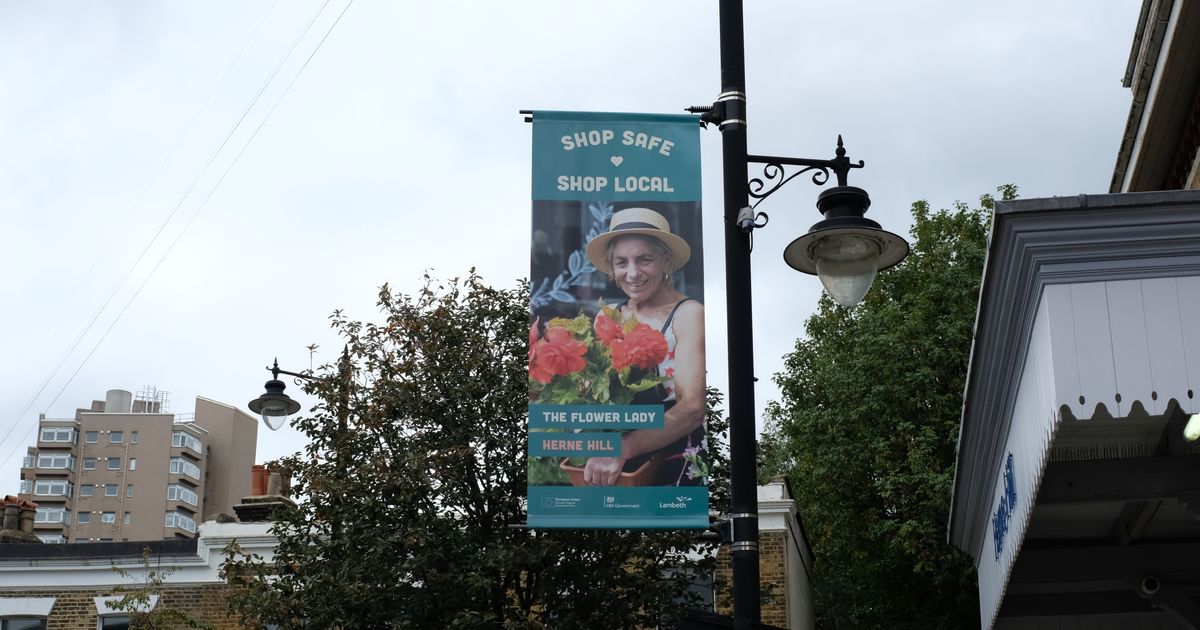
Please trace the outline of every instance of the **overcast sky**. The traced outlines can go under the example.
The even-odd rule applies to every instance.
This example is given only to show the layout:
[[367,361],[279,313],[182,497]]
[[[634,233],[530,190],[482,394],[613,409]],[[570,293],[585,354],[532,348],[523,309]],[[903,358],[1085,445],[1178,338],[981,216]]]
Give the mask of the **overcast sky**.
[[[168,390],[173,412],[191,413],[197,395],[242,407],[261,392],[271,358],[296,371],[310,367],[309,343],[321,344],[312,362],[330,362],[341,346],[326,324],[334,308],[370,320],[379,284],[415,291],[425,270],[446,278],[476,267],[492,285],[512,286],[528,273],[530,128],[516,113],[521,109],[671,112],[712,101],[720,90],[717,2],[445,2],[214,0],[186,2],[8,2],[0,2],[0,335],[0,492],[16,494],[21,454],[33,440],[39,413],[66,418],[111,388]],[[1016,182],[1023,197],[1106,193],[1131,97],[1121,84],[1140,4],[1137,0],[829,2],[751,0],[745,4],[751,153],[831,158],[837,134],[843,133],[850,158],[867,161],[850,179],[872,195],[871,216],[891,231],[906,232],[914,199],[942,208]],[[760,206],[772,219],[754,238],[754,301],[758,408],[778,394],[770,381],[817,303],[820,283],[785,266],[781,249],[818,219],[815,186],[798,180]],[[703,132],[709,383],[727,389],[719,132]],[[259,435],[259,461],[301,449],[302,437],[288,429]]]

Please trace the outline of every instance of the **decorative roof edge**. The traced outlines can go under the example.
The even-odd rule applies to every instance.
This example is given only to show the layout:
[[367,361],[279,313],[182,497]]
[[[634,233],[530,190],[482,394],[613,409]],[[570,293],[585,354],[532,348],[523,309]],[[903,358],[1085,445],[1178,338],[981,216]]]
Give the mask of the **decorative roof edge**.
[[[1085,195],[1004,201],[997,202],[987,249],[966,380],[947,534],[948,541],[968,550],[985,526],[979,520],[971,498],[986,490],[990,499],[991,479],[998,468],[1005,437],[1009,433],[1017,383],[1044,286],[1048,284],[1200,275],[1200,191],[1166,191],[1158,192]],[[967,466],[965,455],[973,455]]]

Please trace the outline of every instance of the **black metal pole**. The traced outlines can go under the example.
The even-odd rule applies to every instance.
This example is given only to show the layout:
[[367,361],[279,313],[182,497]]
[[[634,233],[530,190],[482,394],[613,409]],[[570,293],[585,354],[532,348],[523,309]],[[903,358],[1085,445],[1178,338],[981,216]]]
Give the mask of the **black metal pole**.
[[737,219],[741,209],[748,205],[747,174],[747,144],[743,15],[741,0],[720,0],[720,37],[722,88],[717,104],[722,110],[723,171],[729,378],[729,395],[732,502],[730,520],[733,585],[734,625],[735,630],[752,630],[760,624],[760,604],[757,487],[750,250],[750,236],[739,227]]

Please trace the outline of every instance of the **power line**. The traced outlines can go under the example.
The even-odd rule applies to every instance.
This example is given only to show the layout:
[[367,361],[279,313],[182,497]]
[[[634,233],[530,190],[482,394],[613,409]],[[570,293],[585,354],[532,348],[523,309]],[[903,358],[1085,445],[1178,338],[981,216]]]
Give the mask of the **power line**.
[[[149,191],[158,180],[166,166],[174,156],[185,138],[201,115],[206,110],[209,103],[249,45],[280,0],[276,0],[258,22],[237,53],[184,129],[179,135],[171,149],[161,162],[128,211],[114,230],[119,231],[128,221]],[[67,308],[95,270],[98,264],[110,250],[102,247],[98,254],[69,295],[60,308],[8,382],[0,396],[1,403],[29,362],[38,352],[42,344],[60,320]],[[63,357],[64,362],[69,355],[70,349]],[[107,302],[99,308],[101,312],[104,308]]]
[[[86,364],[176,245],[254,139],[337,25],[353,2],[349,0],[256,128],[179,232],[108,327],[47,406],[52,406]],[[99,316],[170,221],[233,135],[294,50],[330,2],[326,0],[316,12],[283,56],[242,114],[214,152],[146,246],[85,329],[68,351],[69,355],[95,323]],[[0,445],[5,442],[19,423],[20,417],[25,415],[48,384],[65,362],[64,357],[14,423],[0,440]],[[30,427],[24,437],[8,454],[0,464],[6,465],[23,443],[29,439],[36,427]]]

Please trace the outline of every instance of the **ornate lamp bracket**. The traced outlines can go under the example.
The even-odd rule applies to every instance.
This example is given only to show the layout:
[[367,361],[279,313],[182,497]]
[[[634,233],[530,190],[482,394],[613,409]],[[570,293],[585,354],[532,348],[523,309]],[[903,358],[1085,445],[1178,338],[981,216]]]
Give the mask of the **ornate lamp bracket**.
[[278,380],[279,373],[294,377],[295,384],[302,385],[304,381],[313,381],[317,380],[315,376],[311,374],[299,373],[289,371],[279,368],[277,361],[275,358],[273,365],[265,368],[273,374],[273,380]]
[[[846,186],[849,170],[855,168],[863,168],[865,163],[861,160],[856,163],[847,158],[841,135],[838,135],[836,157],[828,160],[754,155],[747,155],[747,163],[764,164],[762,176],[753,178],[748,181],[748,194],[754,201],[751,206],[752,209],[791,180],[806,173],[812,172],[811,181],[818,186],[823,186],[829,181],[830,170],[835,174],[838,186]],[[787,167],[801,167],[789,173]]]

